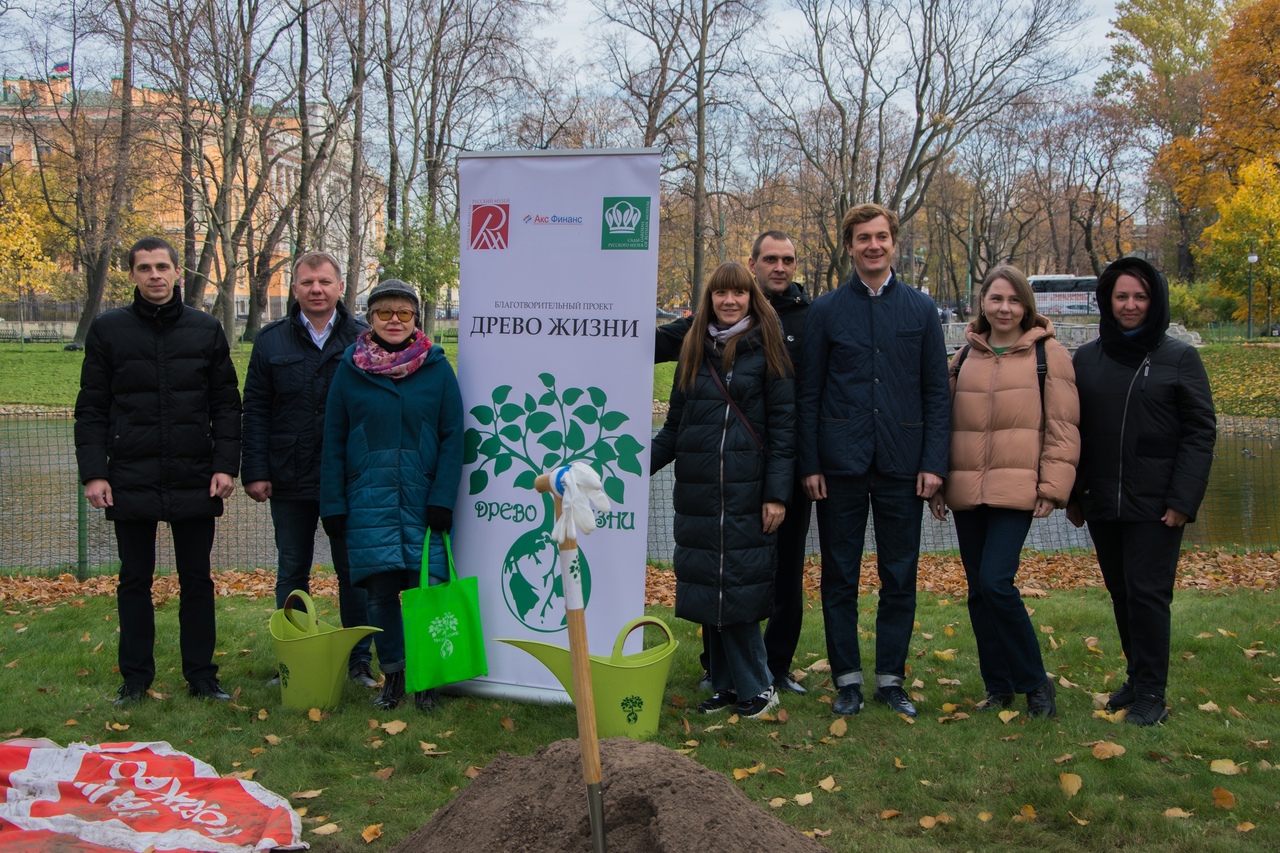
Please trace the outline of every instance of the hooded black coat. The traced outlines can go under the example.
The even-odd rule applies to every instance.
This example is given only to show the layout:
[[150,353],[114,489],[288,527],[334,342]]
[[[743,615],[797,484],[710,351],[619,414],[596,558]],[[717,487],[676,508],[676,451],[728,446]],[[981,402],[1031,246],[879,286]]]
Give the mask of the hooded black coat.
[[[1122,258],[1109,265],[1099,278],[1096,295],[1101,318],[1099,338],[1079,348],[1073,358],[1080,401],[1081,458],[1072,496],[1088,520],[1132,522],[1160,520],[1167,508],[1177,510],[1193,522],[1206,490],[1216,436],[1216,421],[1207,374],[1195,347],[1167,336],[1170,317],[1167,282],[1151,264],[1137,258]],[[1138,274],[1151,287],[1148,319],[1136,334],[1126,335],[1114,315],[1110,300],[1118,279],[1123,273]]]
[[654,473],[675,459],[674,524],[677,616],[697,623],[721,626],[758,622],[773,613],[776,535],[763,533],[762,507],[765,502],[789,502],[795,465],[795,415],[793,379],[769,374],[759,331],[753,328],[739,339],[730,377],[719,373],[730,394],[763,443],[764,452],[720,392],[709,370],[721,370],[721,354],[709,341],[692,389],[673,388],[667,421],[652,442],[651,469]]
[[180,288],[175,287],[171,300],[163,305],[149,303],[136,293],[132,305],[105,312],[93,321],[87,334],[80,389],[75,408],[75,442],[81,480],[108,479],[115,504],[105,510],[108,520],[145,520],[168,521],[218,517],[224,512],[222,499],[208,495],[214,472],[237,476],[240,457],[241,404],[236,374],[221,325],[212,316],[182,304]]

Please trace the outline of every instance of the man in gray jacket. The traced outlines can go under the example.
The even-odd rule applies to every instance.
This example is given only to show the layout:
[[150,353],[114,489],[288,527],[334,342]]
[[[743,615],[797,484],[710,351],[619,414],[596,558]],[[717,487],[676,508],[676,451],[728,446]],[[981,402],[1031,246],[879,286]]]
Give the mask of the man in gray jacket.
[[[345,285],[337,260],[327,252],[313,251],[299,256],[293,265],[292,304],[286,317],[267,325],[258,333],[248,369],[244,398],[242,474],[245,492],[258,503],[270,500],[278,557],[276,605],[282,607],[292,590],[308,590],[319,511],[319,485],[323,429],[329,385],[345,350],[368,325],[351,316],[341,300]],[[326,529],[339,588],[339,609],[343,626],[367,625],[365,590],[351,585],[344,534]],[[352,680],[365,687],[376,687],[371,668],[371,638],[364,638],[351,652],[348,671]]]

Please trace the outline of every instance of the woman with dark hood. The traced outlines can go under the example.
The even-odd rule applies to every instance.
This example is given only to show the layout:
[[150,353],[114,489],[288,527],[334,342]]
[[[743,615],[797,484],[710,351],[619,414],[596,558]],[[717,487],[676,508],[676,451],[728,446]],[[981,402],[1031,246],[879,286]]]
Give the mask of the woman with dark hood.
[[1100,338],[1081,347],[1073,358],[1080,401],[1081,460],[1066,516],[1078,527],[1087,521],[1105,584],[1111,596],[1120,640],[1127,662],[1127,681],[1108,698],[1108,710],[1127,709],[1126,722],[1145,727],[1167,719],[1165,700],[1169,663],[1171,602],[1184,525],[1193,521],[1205,493],[1216,435],[1216,422],[1207,375],[1196,349],[1167,335],[1170,313],[1166,280],[1152,265],[1138,258],[1122,258],[1109,265],[1098,279],[1097,299],[1100,316]]

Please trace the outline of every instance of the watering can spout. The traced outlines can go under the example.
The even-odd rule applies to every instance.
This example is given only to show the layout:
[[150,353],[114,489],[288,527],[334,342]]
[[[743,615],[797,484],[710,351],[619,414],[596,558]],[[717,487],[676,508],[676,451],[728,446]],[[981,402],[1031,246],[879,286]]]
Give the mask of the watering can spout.
[[568,693],[572,695],[573,689],[572,666],[569,649],[538,641],[513,639],[502,639],[498,641],[523,650],[531,655],[546,667],[556,678]]

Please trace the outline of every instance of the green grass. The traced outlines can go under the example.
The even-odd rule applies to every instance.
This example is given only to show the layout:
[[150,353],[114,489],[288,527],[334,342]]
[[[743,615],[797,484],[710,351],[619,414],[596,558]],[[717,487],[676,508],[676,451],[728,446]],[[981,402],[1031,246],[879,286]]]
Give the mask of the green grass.
[[[1280,417],[1280,347],[1253,345],[1211,345],[1200,350],[1209,375],[1217,409],[1222,414],[1261,417]],[[78,388],[82,353],[64,351],[59,344],[30,344],[22,348],[15,344],[2,344],[0,348],[0,404],[18,404],[69,407],[73,405]],[[653,399],[662,402],[668,401],[676,367],[675,363],[655,365]],[[251,351],[251,344],[233,350],[233,357],[242,385]],[[457,344],[446,344],[444,349],[451,362],[457,364]]]
[[[776,796],[789,802],[773,813],[796,828],[829,830],[828,849],[846,851],[873,845],[880,851],[953,850],[1272,850],[1280,823],[1280,771],[1263,769],[1262,762],[1280,763],[1280,663],[1270,655],[1280,644],[1275,595],[1265,592],[1178,593],[1175,599],[1169,723],[1144,730],[1094,718],[1089,693],[1114,687],[1124,672],[1105,592],[1088,590],[1029,600],[1034,624],[1054,629],[1040,635],[1047,668],[1078,686],[1060,689],[1058,721],[1027,721],[1024,713],[1007,724],[985,714],[941,725],[942,703],[982,698],[969,620],[962,601],[921,595],[909,677],[920,680],[920,718],[912,726],[871,701],[840,738],[830,733],[829,686],[819,671],[808,675],[809,697],[785,696],[786,722],[729,721],[694,714],[700,643],[692,626],[655,607],[679,638],[656,743],[690,751],[691,758],[731,778],[734,768],[766,767],[735,785],[763,808]],[[394,846],[470,783],[464,773],[503,752],[525,754],[577,732],[572,708],[454,697],[431,717],[406,707],[387,713],[371,708],[372,693],[347,685],[343,705],[319,722],[279,706],[278,693],[262,684],[275,665],[266,628],[270,602],[229,597],[218,601],[222,683],[241,690],[238,708],[186,698],[177,660],[176,598],[158,607],[157,688],[173,696],[122,710],[112,707],[116,629],[113,600],[104,596],[45,608],[5,601],[7,618],[0,632],[0,733],[58,740],[167,740],[221,771],[256,769],[255,780],[283,795],[323,787],[320,798],[294,803],[343,827],[335,837],[305,836],[321,852],[366,850],[359,833],[367,824],[384,823],[380,847]],[[805,667],[823,656],[821,615],[816,606],[807,616],[797,664]],[[1105,762],[1091,757],[1090,744],[1101,739],[1121,744],[1128,752]],[[1210,760],[1230,757],[1248,773],[1225,777],[1209,772]],[[1236,796],[1234,810],[1215,810],[1212,791],[1221,785]],[[1063,771],[1083,779],[1080,793],[1069,800],[1058,785]],[[398,737],[374,730],[371,721],[406,721]],[[918,820],[944,813],[954,821],[925,831]],[[863,598],[863,625],[872,627],[875,597]],[[434,743],[449,755],[424,757],[418,742]],[[1027,804],[1038,816],[1029,824],[1011,820]],[[1177,807],[1193,814],[1187,819],[1166,818],[1164,810]],[[801,808],[790,799],[808,791],[814,804]],[[818,783],[830,774],[840,790],[825,792]],[[1250,660],[1241,651],[1256,644],[1266,652]],[[392,766],[392,778],[379,782],[371,773]],[[1086,637],[1097,637],[1101,655],[1087,651]],[[862,648],[868,665],[873,659],[873,637]],[[127,732],[104,732],[111,722],[129,725]],[[1258,825],[1251,833],[1236,832],[1243,820]],[[885,809],[899,809],[901,817],[880,819]],[[263,740],[269,733],[283,739],[277,747]],[[938,679],[959,679],[960,686],[938,685]],[[955,648],[950,662],[934,655]],[[1220,712],[1197,709],[1212,700]]]
[[[2,344],[0,348],[0,404],[37,405],[59,407],[72,407],[79,389],[80,369],[84,353],[64,351],[60,344],[29,344],[22,348],[15,344]],[[666,402],[669,397],[675,363],[655,365],[653,399]],[[250,344],[242,344],[231,352],[242,388],[252,348]],[[457,365],[457,344],[441,344],[451,363]]]
[[1220,414],[1273,418],[1280,417],[1280,346],[1219,344],[1202,348],[1200,352],[1208,373],[1216,407]]

